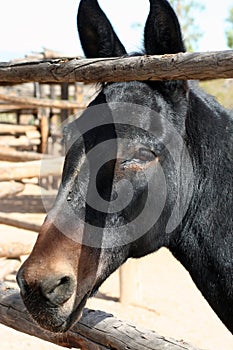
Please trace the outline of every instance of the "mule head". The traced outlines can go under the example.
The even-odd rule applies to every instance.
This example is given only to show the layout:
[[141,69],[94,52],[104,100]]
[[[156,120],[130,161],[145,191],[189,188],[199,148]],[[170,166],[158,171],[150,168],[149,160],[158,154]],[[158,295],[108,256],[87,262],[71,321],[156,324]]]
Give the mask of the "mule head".
[[[18,281],[24,302],[34,319],[43,327],[55,332],[66,330],[79,318],[88,297],[92,295],[103,281],[129,257],[139,257],[169,244],[173,223],[168,226],[179,189],[179,171],[172,170],[174,161],[169,153],[173,153],[178,163],[182,147],[175,142],[174,133],[185,135],[185,119],[188,107],[186,83],[180,81],[170,82],[134,82],[125,83],[113,83],[104,85],[99,94],[79,119],[68,125],[64,135],[67,151],[61,185],[54,205],[41,228],[37,241],[31,254],[22,266],[18,274]],[[126,55],[126,51],[114,31],[109,21],[95,0],[81,0],[78,15],[78,29],[83,49],[87,57],[105,57]],[[150,11],[145,27],[145,54],[163,54],[184,51],[178,20],[168,2],[164,0],[150,0]]]

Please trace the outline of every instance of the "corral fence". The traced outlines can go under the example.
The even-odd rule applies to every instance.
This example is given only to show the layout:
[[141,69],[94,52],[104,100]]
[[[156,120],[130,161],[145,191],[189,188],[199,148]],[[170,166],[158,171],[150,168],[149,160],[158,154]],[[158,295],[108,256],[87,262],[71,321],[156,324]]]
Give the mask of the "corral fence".
[[118,58],[93,59],[73,58],[63,58],[38,60],[27,62],[0,63],[0,82],[7,83],[24,83],[32,81],[36,81],[42,83],[48,82],[53,83],[69,83],[82,82],[87,83],[128,81],[137,80],[157,80],[196,79],[201,80],[221,78],[233,78],[233,50],[220,51],[222,52],[187,53],[169,54],[161,56],[146,56]]
[[[22,112],[26,110],[36,111],[40,126],[40,152],[45,153],[45,145],[48,141],[48,121],[51,116],[51,110],[58,109],[62,121],[71,113],[86,107],[79,95],[84,94],[79,82],[89,83],[138,80],[195,79],[201,80],[223,78],[233,78],[233,50],[219,52],[191,53],[181,53],[174,55],[97,59],[69,58],[63,57],[26,60],[4,63],[0,63],[0,86],[9,86],[28,83],[33,84],[34,90],[34,96],[26,97],[0,91],[0,101],[4,101],[0,108],[4,108],[8,112],[14,110],[18,111],[16,123],[12,126],[2,122],[0,133],[19,135],[27,130],[29,136],[39,130],[31,125],[19,125]],[[26,313],[18,292],[2,285],[0,291],[0,323],[65,347],[72,347],[84,349],[136,349],[179,350],[183,349],[196,350],[191,345],[163,337],[151,331],[140,330],[134,326],[118,320],[111,315],[96,311],[86,309],[82,318],[66,335],[66,337],[52,334],[40,329],[30,318]],[[26,159],[29,167],[25,165],[21,166],[25,171],[20,173],[18,165],[6,170],[0,168],[0,184],[9,181],[18,181],[24,177],[29,177],[39,176],[39,171],[41,155],[34,150],[29,152],[13,150],[11,144],[8,149],[0,149],[0,159],[7,160],[12,159],[19,160]],[[122,286],[130,284],[129,280],[133,280],[133,273],[123,269],[121,275]],[[132,290],[121,288],[122,299],[130,299]],[[58,170],[61,165],[61,157],[55,159],[54,171],[53,175],[57,175]],[[69,88],[72,83],[77,99],[69,101]],[[61,96],[59,100],[54,98],[56,96],[54,86],[60,86]],[[50,99],[46,98],[44,84],[48,84],[49,88]],[[46,156],[51,165],[50,154]],[[12,247],[12,251],[17,251],[18,247]],[[45,176],[52,175],[50,170]],[[30,174],[31,169],[36,170]],[[19,188],[15,193],[23,189]]]

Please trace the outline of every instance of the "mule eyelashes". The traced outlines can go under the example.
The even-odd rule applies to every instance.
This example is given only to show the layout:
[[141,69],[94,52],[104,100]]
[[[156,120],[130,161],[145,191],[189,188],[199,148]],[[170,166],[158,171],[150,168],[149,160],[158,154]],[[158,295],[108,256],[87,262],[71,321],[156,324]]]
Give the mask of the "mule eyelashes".
[[144,148],[140,148],[134,153],[133,158],[122,161],[121,166],[122,164],[123,168],[130,168],[134,169],[134,165],[140,165],[151,162],[158,158],[154,151]]
[[144,162],[148,161],[152,161],[156,158],[156,154],[152,151],[148,149],[144,148],[139,148],[134,155],[134,159],[137,160]]

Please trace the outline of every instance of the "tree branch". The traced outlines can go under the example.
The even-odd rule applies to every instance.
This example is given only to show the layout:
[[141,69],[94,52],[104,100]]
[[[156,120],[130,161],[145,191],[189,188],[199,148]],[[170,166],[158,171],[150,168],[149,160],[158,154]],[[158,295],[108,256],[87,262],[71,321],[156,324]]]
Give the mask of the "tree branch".
[[152,331],[141,330],[132,325],[117,319],[113,316],[100,311],[85,309],[83,316],[79,322],[70,330],[65,335],[48,332],[42,329],[32,321],[25,308],[18,293],[15,290],[7,288],[3,283],[0,287],[0,323],[13,328],[21,332],[38,337],[61,346],[71,348],[80,348],[83,350],[102,350],[106,349],[123,350],[175,350],[198,350],[185,342],[178,342],[172,339],[161,336]]
[[142,80],[156,80],[197,79],[201,80],[221,78],[233,78],[233,50],[221,51],[198,53],[182,53],[159,56],[148,56],[117,58],[94,59],[64,58],[37,60],[29,62],[28,61],[20,62],[0,63],[0,83],[22,83],[34,81],[47,83],[76,82],[78,81],[87,83]]

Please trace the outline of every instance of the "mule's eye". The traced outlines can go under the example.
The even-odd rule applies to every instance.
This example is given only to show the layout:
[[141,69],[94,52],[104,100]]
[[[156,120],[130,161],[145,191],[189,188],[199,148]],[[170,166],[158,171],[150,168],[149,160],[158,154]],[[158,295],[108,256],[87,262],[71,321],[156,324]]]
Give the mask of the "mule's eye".
[[144,162],[153,161],[156,157],[155,153],[149,149],[143,148],[139,148],[134,155],[134,159]]

